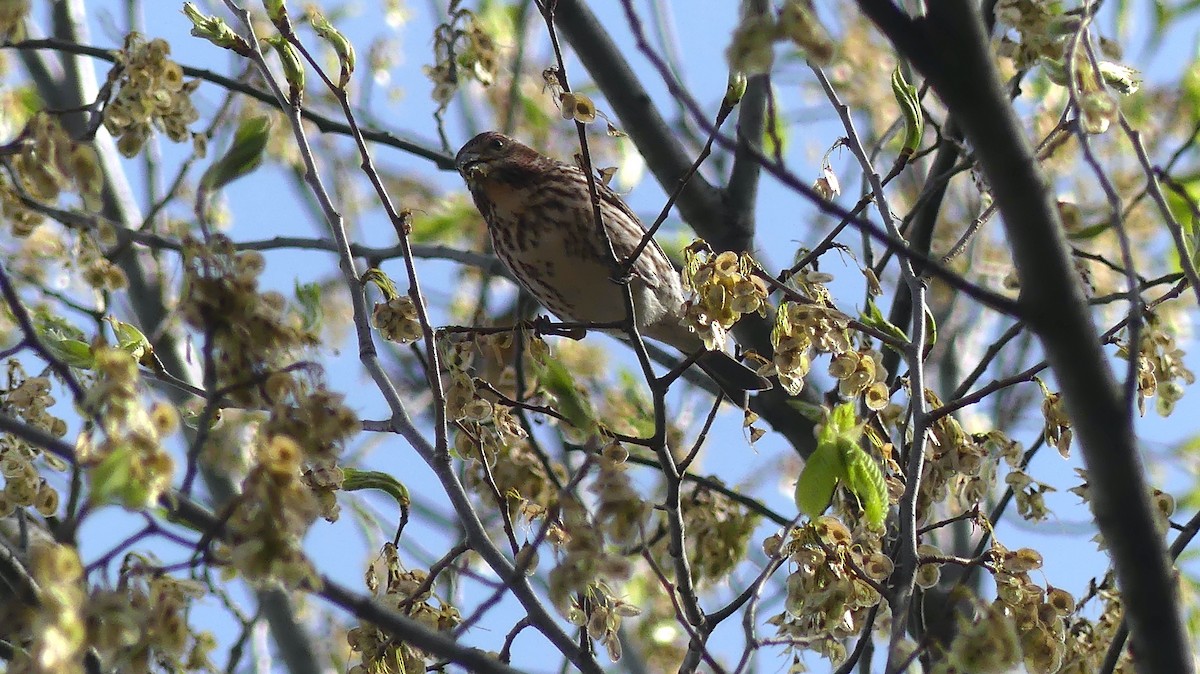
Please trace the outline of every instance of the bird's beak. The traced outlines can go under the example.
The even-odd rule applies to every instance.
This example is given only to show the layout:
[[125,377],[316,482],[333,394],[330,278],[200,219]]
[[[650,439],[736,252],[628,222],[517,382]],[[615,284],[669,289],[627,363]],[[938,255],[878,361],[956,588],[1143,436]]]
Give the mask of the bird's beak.
[[472,152],[459,153],[456,158],[455,165],[457,170],[463,178],[469,181],[480,178],[485,177],[487,173],[487,162],[479,157],[476,153]]

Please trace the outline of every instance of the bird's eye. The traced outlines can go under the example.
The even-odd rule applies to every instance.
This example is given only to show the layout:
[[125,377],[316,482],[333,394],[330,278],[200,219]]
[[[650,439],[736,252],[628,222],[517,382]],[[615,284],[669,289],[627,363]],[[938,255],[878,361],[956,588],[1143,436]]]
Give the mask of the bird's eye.
[[504,148],[505,142],[503,138],[496,137],[492,139],[490,143],[490,147],[494,150],[499,150]]

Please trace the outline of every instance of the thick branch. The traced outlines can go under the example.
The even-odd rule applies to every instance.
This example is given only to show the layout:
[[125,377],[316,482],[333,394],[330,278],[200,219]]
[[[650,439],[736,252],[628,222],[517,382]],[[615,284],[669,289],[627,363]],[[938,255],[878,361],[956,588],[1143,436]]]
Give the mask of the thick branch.
[[1089,471],[1093,511],[1110,550],[1132,631],[1140,672],[1194,672],[1191,651],[1181,619],[1165,546],[1154,525],[1153,513],[1142,465],[1135,444],[1131,410],[1126,406],[1109,366],[1072,264],[1051,194],[999,80],[980,17],[974,4],[953,0],[930,0],[927,18],[912,20],[886,0],[859,0],[860,7],[925,76],[959,123],[975,150],[1000,209],[1023,290],[1020,301],[1030,327],[1041,339],[1060,386]]

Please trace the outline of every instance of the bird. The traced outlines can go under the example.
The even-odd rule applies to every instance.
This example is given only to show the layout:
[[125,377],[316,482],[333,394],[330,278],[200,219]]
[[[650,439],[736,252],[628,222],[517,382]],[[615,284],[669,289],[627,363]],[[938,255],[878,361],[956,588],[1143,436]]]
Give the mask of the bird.
[[[455,164],[487,226],[495,254],[521,286],[549,311],[566,321],[601,324],[627,320],[625,289],[614,281],[613,257],[596,226],[587,176],[579,167],[553,159],[502,133],[490,130],[474,137],[457,152]],[[639,333],[690,355],[699,352],[696,362],[733,401],[744,401],[746,392],[771,389],[771,382],[723,351],[708,351],[700,337],[683,323],[684,298],[680,277],[664,250],[652,238],[629,268],[629,282]],[[594,181],[605,229],[617,259],[624,262],[638,247],[647,231],[641,221],[616,192],[598,180]]]

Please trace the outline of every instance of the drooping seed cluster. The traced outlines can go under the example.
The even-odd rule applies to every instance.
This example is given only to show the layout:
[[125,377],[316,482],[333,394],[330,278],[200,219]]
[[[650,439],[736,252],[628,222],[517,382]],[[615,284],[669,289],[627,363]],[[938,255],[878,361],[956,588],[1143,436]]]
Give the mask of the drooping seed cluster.
[[[786,302],[777,309],[775,325],[771,337],[774,354],[772,362],[774,372],[783,388],[793,395],[799,395],[804,386],[806,376],[811,368],[812,352],[841,354],[851,350],[850,334],[847,329],[849,318],[831,306],[816,302],[809,304]],[[857,362],[847,375],[845,367],[834,370],[841,374],[854,377],[859,368]],[[823,290],[823,285],[818,288],[815,284],[808,287]]]
[[375,304],[372,313],[372,323],[380,332],[384,339],[401,344],[406,344],[414,342],[422,338],[422,328],[418,318],[417,309],[410,295],[401,295],[383,302]]
[[123,67],[118,80],[115,94],[104,110],[104,123],[106,128],[117,140],[117,148],[125,157],[133,157],[140,153],[154,128],[160,129],[171,141],[180,142],[191,139],[187,127],[200,117],[189,96],[199,85],[199,80],[185,81],[181,66],[168,58],[171,46],[163,39],[146,40],[136,34],[130,34],[118,57],[118,65]]
[[[36,226],[44,221],[44,215],[22,201],[23,196],[45,205],[55,206],[66,193],[78,194],[86,206],[98,208],[100,195],[103,185],[103,176],[96,151],[91,144],[73,141],[56,117],[44,112],[39,112],[30,117],[20,135],[19,151],[12,160],[12,168],[19,185],[13,185],[7,172],[0,174],[0,212],[11,224],[11,233],[17,237],[28,237]],[[115,288],[124,286],[124,278],[110,280],[107,285]]]
[[[428,573],[419,569],[404,570],[396,546],[386,543],[377,562],[370,567],[366,575],[366,585],[379,601],[389,608],[413,619],[434,630],[450,631],[463,621],[458,609],[435,595],[428,581]],[[377,672],[423,672],[438,659],[416,648],[383,629],[367,621],[363,621],[347,632],[347,639],[352,651],[359,655],[362,661],[348,669],[350,674],[371,674]],[[385,581],[381,586],[377,566],[383,567]]]
[[729,251],[714,255],[704,242],[697,242],[684,250],[685,260],[682,274],[683,290],[692,292],[684,306],[683,322],[700,337],[709,350],[719,350],[725,347],[728,331],[744,314],[756,313],[765,317],[768,295],[766,283],[753,274],[754,262],[748,254],[739,254]]
[[154,506],[162,494],[171,486],[175,468],[174,461],[164,444],[164,438],[176,430],[179,421],[174,407],[166,403],[159,403],[145,410],[138,364],[133,356],[123,349],[103,347],[94,349],[96,378],[83,405],[99,423],[86,429],[77,442],[79,462],[87,468],[92,501],[118,503],[132,509]]
[[299,546],[304,534],[318,516],[334,521],[339,513],[334,494],[344,479],[337,463],[345,440],[359,428],[357,417],[345,405],[342,395],[328,391],[310,366],[296,367],[297,359],[318,340],[306,327],[302,314],[292,309],[281,293],[258,291],[258,278],[266,263],[257,252],[238,252],[227,238],[215,235],[206,244],[190,239],[184,242],[185,290],[179,309],[185,321],[209,338],[205,348],[211,350],[216,382],[232,401],[267,410],[267,418],[259,424],[253,439],[253,460],[227,524],[228,538],[214,553],[252,582],[278,581],[289,587],[318,584],[316,575]]
[[[58,471],[66,467],[61,460],[46,454],[40,449],[8,433],[0,435],[0,475],[4,480],[4,488],[0,492],[0,518],[7,517],[19,508],[33,507],[44,516],[56,514],[60,498],[58,491],[41,477],[37,463],[43,459]],[[61,438],[67,434],[67,426],[64,420],[49,413],[49,408],[55,403],[49,378],[43,376],[28,377],[15,358],[8,363],[8,380],[6,390],[0,391],[0,411],[16,418],[57,438]]]
[[768,623],[776,626],[779,636],[793,642],[796,649],[812,650],[825,656],[832,662],[841,662],[846,656],[844,640],[860,633],[869,610],[881,601],[881,595],[869,581],[882,582],[893,572],[891,558],[882,553],[880,536],[863,526],[853,533],[843,522],[833,516],[823,516],[793,530],[787,541],[777,534],[764,541],[764,551],[771,556],[784,556],[792,570],[787,579],[787,593],[784,611],[768,619]]

